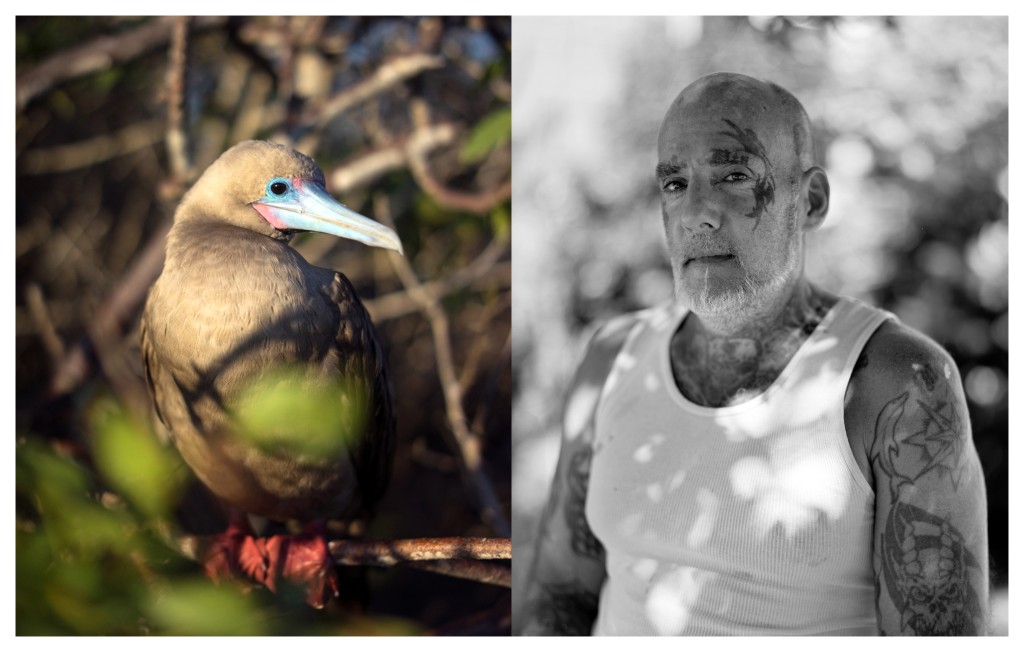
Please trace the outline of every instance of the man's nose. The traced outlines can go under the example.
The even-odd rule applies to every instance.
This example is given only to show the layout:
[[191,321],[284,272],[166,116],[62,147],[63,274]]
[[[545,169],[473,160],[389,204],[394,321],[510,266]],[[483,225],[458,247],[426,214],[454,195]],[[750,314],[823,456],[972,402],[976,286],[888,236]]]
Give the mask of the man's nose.
[[693,179],[687,189],[680,210],[679,219],[686,229],[693,231],[717,230],[721,226],[722,220],[721,208],[711,195],[714,191],[707,182]]

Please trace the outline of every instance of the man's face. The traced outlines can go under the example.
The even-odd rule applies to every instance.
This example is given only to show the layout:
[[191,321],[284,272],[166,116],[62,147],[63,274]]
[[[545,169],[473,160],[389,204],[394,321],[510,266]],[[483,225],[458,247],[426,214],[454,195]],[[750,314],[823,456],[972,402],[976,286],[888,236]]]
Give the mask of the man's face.
[[720,314],[775,295],[802,271],[802,242],[797,222],[800,169],[784,128],[767,110],[758,115],[753,109],[762,109],[761,101],[753,107],[738,106],[735,101],[699,100],[672,106],[659,135],[657,176],[661,191],[663,220],[678,300],[699,314]]

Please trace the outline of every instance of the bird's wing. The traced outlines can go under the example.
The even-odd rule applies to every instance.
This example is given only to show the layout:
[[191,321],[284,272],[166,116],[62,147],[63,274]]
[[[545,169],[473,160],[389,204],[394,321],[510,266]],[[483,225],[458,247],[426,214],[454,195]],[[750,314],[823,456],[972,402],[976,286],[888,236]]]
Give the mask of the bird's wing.
[[376,330],[368,314],[347,278],[340,273],[334,273],[330,299],[338,308],[340,317],[335,342],[339,370],[348,378],[363,378],[366,382],[365,389],[370,397],[367,431],[350,451],[357,474],[365,508],[371,514],[373,505],[383,493],[389,481],[395,442],[395,420],[393,404],[393,393],[386,361]]
[[140,323],[140,333],[142,360],[146,381],[150,395],[153,400],[156,415],[162,425],[166,428],[168,427],[161,410],[156,388],[153,376],[156,362],[155,353],[150,333],[149,316],[148,303],[143,313]]

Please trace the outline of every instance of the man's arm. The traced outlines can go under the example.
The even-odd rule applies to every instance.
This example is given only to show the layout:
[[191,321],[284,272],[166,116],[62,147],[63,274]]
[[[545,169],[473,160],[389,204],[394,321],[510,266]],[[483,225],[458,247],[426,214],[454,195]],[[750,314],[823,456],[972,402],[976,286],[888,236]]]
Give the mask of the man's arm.
[[988,591],[987,516],[984,479],[972,438],[966,402],[958,371],[950,356],[931,340],[902,325],[890,322],[882,325],[866,346],[855,376],[857,423],[862,428],[876,496],[873,561],[876,580],[876,607],[882,635],[981,635],[987,633]]
[[590,343],[567,395],[560,454],[547,505],[542,517],[536,541],[533,562],[527,578],[523,606],[522,635],[589,635],[596,620],[599,594],[606,575],[604,549],[591,530],[584,513],[593,447],[594,431],[594,413],[602,387],[618,352],[634,321],[628,316],[611,322],[598,331]]

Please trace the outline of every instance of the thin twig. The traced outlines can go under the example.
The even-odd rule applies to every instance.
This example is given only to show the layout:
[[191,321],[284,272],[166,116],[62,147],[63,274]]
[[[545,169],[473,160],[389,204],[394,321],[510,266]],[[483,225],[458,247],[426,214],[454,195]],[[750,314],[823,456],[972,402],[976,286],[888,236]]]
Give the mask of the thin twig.
[[[125,273],[116,287],[99,309],[86,328],[86,332],[107,338],[123,334],[127,325],[144,299],[150,287],[160,273],[164,261],[166,236],[171,224],[167,224],[153,235],[143,250]],[[49,397],[56,398],[76,390],[92,371],[91,354],[93,348],[88,335],[81,338],[67,353],[51,378]]]
[[426,153],[454,142],[459,134],[455,125],[450,123],[441,123],[417,128],[406,137],[394,143],[363,155],[353,161],[329,171],[330,186],[336,193],[343,193],[355,187],[367,185],[376,179],[392,171],[404,168],[409,165],[410,154],[413,150]]
[[[470,482],[480,503],[481,517],[504,536],[509,536],[510,527],[492,484],[482,465],[482,447],[479,437],[470,430],[462,404],[462,389],[459,384],[453,361],[448,318],[438,301],[425,292],[415,272],[407,259],[396,254],[388,257],[396,272],[412,298],[418,302],[431,327],[439,378],[443,392],[449,424]],[[374,216],[385,224],[393,225],[386,196],[381,193],[374,193]]]
[[22,160],[22,170],[28,174],[46,174],[64,172],[87,167],[138,151],[160,141],[164,134],[164,121],[160,119],[153,119],[137,123],[116,131],[73,143],[47,148],[38,148],[25,151]]
[[[424,292],[439,300],[464,288],[508,290],[511,286],[511,262],[506,261],[482,270],[479,276],[472,277],[464,274],[465,268],[443,279],[425,283],[421,286]],[[364,304],[376,324],[400,317],[419,310],[420,305],[410,294],[408,290],[400,290],[377,298],[364,300]]]
[[30,314],[38,332],[44,348],[54,367],[64,356],[64,346],[54,326],[41,289],[38,283],[32,282],[25,287],[25,299]]
[[[413,141],[407,151],[409,169],[418,185],[441,206],[445,208],[479,214],[486,213],[511,197],[511,179],[507,180],[493,190],[478,192],[467,192],[447,187],[433,176],[427,159],[434,147],[426,147],[424,143]],[[410,119],[418,131],[427,127],[431,121],[429,105],[424,101],[415,99],[409,102]]]
[[442,57],[418,53],[393,59],[378,67],[370,77],[340,92],[326,102],[316,114],[308,117],[307,121],[313,124],[317,129],[321,129],[337,115],[362,102],[408,79],[425,71],[441,68],[445,63]]
[[184,99],[187,82],[187,56],[189,20],[186,16],[174,19],[169,57],[169,63],[166,82],[168,119],[166,141],[171,177],[174,183],[184,185],[189,168],[188,143],[184,125]]
[[[17,110],[22,110],[32,99],[56,85],[65,81],[104,70],[162,46],[170,39],[174,19],[158,18],[133,29],[113,36],[104,36],[69,50],[58,53],[16,77],[16,92]],[[224,24],[226,18],[205,16],[197,19],[195,28],[206,29]]]
[[[510,277],[511,264],[498,265],[498,260],[508,252],[508,240],[500,237],[491,241],[482,253],[470,263],[449,276],[439,280],[419,284],[420,291],[426,294],[431,300],[436,301],[477,281],[489,276],[502,276],[506,274]],[[375,322],[388,320],[411,312],[421,304],[411,297],[410,291],[406,289],[363,302]]]

